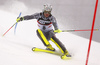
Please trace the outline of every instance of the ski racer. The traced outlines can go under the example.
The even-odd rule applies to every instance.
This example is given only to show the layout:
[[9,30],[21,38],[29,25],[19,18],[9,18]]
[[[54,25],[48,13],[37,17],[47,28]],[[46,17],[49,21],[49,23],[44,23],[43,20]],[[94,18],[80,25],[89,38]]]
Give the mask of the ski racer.
[[58,26],[56,19],[51,13],[52,9],[52,6],[49,4],[45,4],[44,7],[43,11],[39,13],[36,13],[32,15],[29,15],[18,18],[16,21],[19,22],[24,20],[37,19],[38,29],[36,30],[37,34],[37,35],[43,43],[47,48],[46,49],[48,50],[55,51],[55,47],[54,49],[51,44],[49,43],[49,39],[50,40],[56,44],[56,45],[61,51],[65,56],[66,54],[66,57],[70,57],[71,56],[68,52],[64,45],[62,43],[55,35],[53,28],[54,26],[55,31],[59,33],[61,32],[61,31]]

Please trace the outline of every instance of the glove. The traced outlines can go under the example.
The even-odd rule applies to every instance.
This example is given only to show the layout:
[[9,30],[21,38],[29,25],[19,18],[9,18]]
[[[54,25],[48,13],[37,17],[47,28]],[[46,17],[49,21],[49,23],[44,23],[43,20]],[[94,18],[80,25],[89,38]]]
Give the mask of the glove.
[[22,17],[18,18],[17,17],[16,21],[19,22],[24,20],[24,18]]
[[63,32],[59,29],[55,30],[54,32],[58,33]]

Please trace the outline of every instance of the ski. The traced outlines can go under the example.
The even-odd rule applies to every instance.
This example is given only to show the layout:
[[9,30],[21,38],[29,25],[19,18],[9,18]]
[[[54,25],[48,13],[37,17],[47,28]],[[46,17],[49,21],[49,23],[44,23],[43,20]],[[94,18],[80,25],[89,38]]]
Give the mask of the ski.
[[37,52],[43,52],[52,54],[57,55],[61,57],[61,59],[65,59],[63,60],[67,59],[71,59],[71,57],[66,57],[66,55],[64,55],[61,53],[54,51],[43,49],[34,47],[33,46],[32,51]]

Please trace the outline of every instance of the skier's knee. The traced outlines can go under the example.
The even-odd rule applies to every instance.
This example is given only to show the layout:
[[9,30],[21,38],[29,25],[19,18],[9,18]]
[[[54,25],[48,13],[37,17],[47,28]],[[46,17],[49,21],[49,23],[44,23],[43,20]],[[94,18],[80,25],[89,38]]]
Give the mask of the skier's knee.
[[52,38],[55,34],[52,29],[49,33],[49,37]]

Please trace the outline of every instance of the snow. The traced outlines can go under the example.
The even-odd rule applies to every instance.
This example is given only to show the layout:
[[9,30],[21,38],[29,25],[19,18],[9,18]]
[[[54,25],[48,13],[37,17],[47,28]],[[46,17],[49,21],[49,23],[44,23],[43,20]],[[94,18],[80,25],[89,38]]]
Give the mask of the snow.
[[[46,49],[45,48],[45,47],[41,41],[39,39],[36,34],[37,24],[36,20],[31,20],[27,21],[19,22],[16,30],[16,34],[14,36],[14,27],[3,37],[2,38],[2,34],[11,26],[16,22],[16,18],[18,15],[13,14],[15,13],[11,13],[1,10],[0,11],[0,15],[1,13],[0,18],[1,18],[0,25],[0,65],[85,65],[87,52],[88,48],[89,40],[75,35],[67,32],[65,33],[60,33],[56,34],[56,35],[63,43],[66,47],[70,54],[71,52],[72,56],[72,59],[68,60],[63,60],[58,56],[51,54],[38,52],[34,52],[30,49],[32,49],[32,47],[37,47]],[[88,65],[100,65],[100,61],[99,63],[100,58],[100,54],[99,50],[100,48],[100,44],[98,42],[92,41],[91,49],[89,58],[89,62]],[[56,46],[55,44],[50,41],[50,42],[53,46],[54,47],[59,51],[59,50]],[[5,16],[2,15],[7,15]]]

